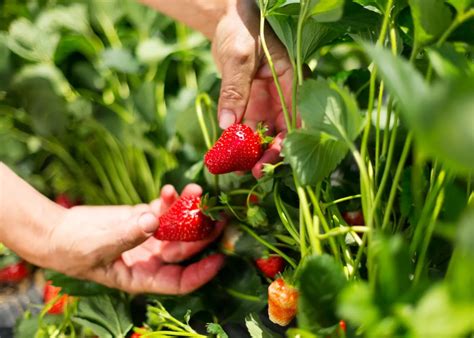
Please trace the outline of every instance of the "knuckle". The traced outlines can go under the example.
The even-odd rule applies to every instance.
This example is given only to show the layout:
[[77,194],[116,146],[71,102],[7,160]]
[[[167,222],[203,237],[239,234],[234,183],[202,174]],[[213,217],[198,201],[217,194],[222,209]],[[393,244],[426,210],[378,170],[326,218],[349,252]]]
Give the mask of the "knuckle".
[[225,85],[221,90],[221,98],[226,100],[229,101],[239,101],[243,100],[244,97],[240,90],[237,86],[233,85]]

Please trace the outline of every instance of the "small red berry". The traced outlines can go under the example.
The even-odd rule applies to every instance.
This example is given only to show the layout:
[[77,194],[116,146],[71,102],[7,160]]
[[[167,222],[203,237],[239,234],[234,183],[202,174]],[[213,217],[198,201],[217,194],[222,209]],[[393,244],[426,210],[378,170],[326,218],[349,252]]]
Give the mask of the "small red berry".
[[29,273],[28,269],[25,262],[21,261],[20,262],[7,266],[1,269],[0,270],[0,282],[4,282],[17,283],[21,281],[27,277]]
[[250,127],[243,124],[234,124],[225,130],[211,149],[206,153],[204,162],[209,171],[213,174],[223,174],[238,171],[246,171],[251,170],[256,163],[261,157],[263,153],[262,139],[260,135],[252,130]]
[[[48,303],[49,302],[54,298],[58,296],[62,288],[53,286],[51,281],[48,281],[45,286],[44,288],[43,295],[44,303]],[[48,311],[49,314],[62,314],[67,303],[69,298],[69,296],[65,294],[63,294],[53,305]]]
[[346,324],[344,320],[340,320],[339,325],[340,329],[345,332],[346,332]]
[[274,255],[275,256],[270,256],[267,258],[259,258],[255,260],[255,262],[260,271],[266,276],[273,279],[275,276],[283,270],[285,265],[285,261],[280,256]]
[[355,210],[357,211],[348,211],[343,213],[342,215],[347,224],[355,226],[356,225],[365,225],[364,217],[362,212],[359,210]]
[[155,233],[155,237],[160,240],[173,241],[195,241],[205,239],[212,231],[214,227],[214,223],[210,218],[203,214],[200,208],[200,204],[201,200],[199,196],[190,196],[186,197],[182,197],[175,201],[168,211],[159,218],[159,225],[158,229]]

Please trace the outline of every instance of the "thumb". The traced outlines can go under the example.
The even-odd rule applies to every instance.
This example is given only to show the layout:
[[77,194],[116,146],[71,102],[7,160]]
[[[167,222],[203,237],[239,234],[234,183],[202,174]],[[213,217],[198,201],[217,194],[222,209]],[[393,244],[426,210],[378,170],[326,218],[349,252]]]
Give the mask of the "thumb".
[[136,214],[127,219],[114,228],[113,231],[114,235],[112,236],[113,242],[112,249],[110,253],[112,260],[118,257],[124,252],[134,248],[142,243],[152,236],[158,227],[158,219],[152,212],[146,212],[144,213]]
[[254,56],[250,57],[246,56],[234,56],[225,61],[222,67],[222,80],[218,110],[219,114],[218,118],[220,128],[225,129],[235,123],[241,122],[249,99],[250,91],[253,78],[255,74]]

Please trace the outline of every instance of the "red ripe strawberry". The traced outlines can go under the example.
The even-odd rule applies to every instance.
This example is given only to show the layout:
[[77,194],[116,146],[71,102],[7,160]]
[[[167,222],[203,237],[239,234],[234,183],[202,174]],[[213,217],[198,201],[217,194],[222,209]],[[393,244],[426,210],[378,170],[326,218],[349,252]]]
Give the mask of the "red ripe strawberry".
[[65,194],[60,194],[56,196],[55,201],[58,204],[64,207],[65,208],[71,208],[77,204],[73,201]]
[[0,282],[4,282],[17,283],[21,281],[27,277],[29,272],[25,263],[26,262],[20,262],[16,263],[3,268],[4,269],[0,269]]
[[343,213],[342,215],[345,221],[350,225],[365,225],[364,217],[362,212],[359,210],[355,210],[357,211],[348,211]]
[[285,265],[285,263],[283,259],[279,256],[275,255],[271,256],[267,257],[269,258],[259,258],[255,260],[255,262],[260,271],[266,276],[273,279],[278,273],[282,271]]
[[214,223],[211,219],[202,213],[200,206],[201,198],[198,196],[189,196],[187,197],[182,197],[175,201],[168,211],[159,218],[159,225],[158,229],[155,233],[155,237],[160,240],[175,241],[194,241],[201,240],[207,237],[213,229]]
[[[51,281],[48,281],[45,286],[44,288],[43,295],[44,302],[46,303],[50,302],[53,298],[57,297],[61,290],[61,288],[60,287],[56,287],[52,285]],[[48,311],[49,314],[59,314],[63,313],[65,307],[68,301],[69,296],[65,294],[58,299]]]
[[204,161],[207,168],[213,174],[222,174],[237,171],[247,171],[251,169],[261,157],[263,153],[262,139],[260,135],[244,124],[234,124],[225,130],[211,149],[206,153]]
[[141,334],[136,332],[135,332],[129,337],[132,338],[140,338],[141,336]]
[[344,332],[346,332],[346,324],[344,320],[340,320],[339,324],[339,328]]
[[272,322],[281,326],[285,326],[289,324],[296,315],[297,309],[297,305],[299,294],[298,290],[285,282],[282,278],[278,278],[269,285],[268,290],[268,312],[269,318]]

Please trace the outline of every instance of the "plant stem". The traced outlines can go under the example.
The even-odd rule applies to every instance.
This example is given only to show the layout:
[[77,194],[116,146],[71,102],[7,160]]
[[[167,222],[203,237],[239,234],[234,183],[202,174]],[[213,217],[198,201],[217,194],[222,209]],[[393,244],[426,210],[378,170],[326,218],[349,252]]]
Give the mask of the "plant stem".
[[262,302],[262,299],[259,297],[242,293],[233,289],[229,288],[224,288],[225,291],[232,296],[236,298],[237,298],[253,302],[257,302],[258,303]]
[[410,149],[413,136],[412,132],[409,132],[405,141],[404,147],[400,158],[392,184],[390,192],[389,197],[385,211],[382,224],[382,230],[385,230],[389,223],[391,211],[398,187],[398,183],[402,174],[407,157]]
[[435,206],[430,218],[428,226],[425,235],[420,251],[418,260],[415,271],[414,278],[414,284],[418,283],[419,280],[424,267],[424,263],[428,247],[436,224],[436,220],[438,217],[440,212],[443,205],[444,197],[444,193],[441,191],[437,196]]
[[376,134],[375,155],[375,176],[374,174],[375,179],[375,183],[377,182],[379,167],[380,157],[379,159],[380,153],[380,126],[381,110],[383,99],[384,87],[384,83],[385,82],[381,81],[379,89],[379,92],[377,106],[376,127]]
[[360,232],[365,233],[369,231],[368,227],[364,226],[350,226],[348,227],[345,226],[341,227],[332,229],[328,232],[327,233],[318,235],[319,239],[323,240],[325,239],[329,239],[333,237],[346,234],[352,232]]
[[267,2],[264,0],[259,0],[260,6],[260,36],[262,47],[272,74],[273,78],[278,94],[281,104],[285,121],[286,126],[288,131],[292,131],[292,127],[290,117],[281,86],[279,80],[278,75],[276,72],[272,58],[266,43],[265,34],[265,12]]
[[265,246],[279,255],[287,261],[292,267],[296,269],[297,266],[295,262],[288,256],[280,250],[267,241],[257,234],[251,229],[246,225],[240,223],[240,227],[256,240]]
[[297,27],[296,44],[296,65],[298,85],[302,85],[304,80],[303,75],[303,62],[301,53],[302,51],[302,34],[304,23],[306,20],[306,14],[308,6],[308,0],[300,0],[300,11],[298,19]]
[[202,107],[202,103],[206,104],[206,109],[210,109],[210,99],[208,95],[204,93],[200,93],[197,97],[195,101],[195,107],[198,120],[200,127],[207,149],[210,149],[212,146],[212,144],[208,129],[206,124]]
[[330,202],[325,203],[321,203],[321,207],[324,209],[330,206],[340,203],[355,199],[361,198],[361,194],[355,194],[357,195],[353,195],[338,199],[334,200]]

